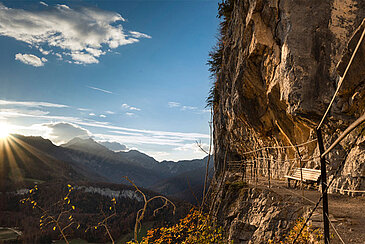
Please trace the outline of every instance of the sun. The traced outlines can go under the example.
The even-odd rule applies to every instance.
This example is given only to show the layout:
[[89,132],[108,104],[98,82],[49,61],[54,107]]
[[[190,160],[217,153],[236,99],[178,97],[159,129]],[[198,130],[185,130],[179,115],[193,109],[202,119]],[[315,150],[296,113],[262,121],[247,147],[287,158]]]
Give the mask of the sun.
[[6,123],[0,122],[0,139],[4,139],[4,138],[8,137],[11,131],[11,127]]

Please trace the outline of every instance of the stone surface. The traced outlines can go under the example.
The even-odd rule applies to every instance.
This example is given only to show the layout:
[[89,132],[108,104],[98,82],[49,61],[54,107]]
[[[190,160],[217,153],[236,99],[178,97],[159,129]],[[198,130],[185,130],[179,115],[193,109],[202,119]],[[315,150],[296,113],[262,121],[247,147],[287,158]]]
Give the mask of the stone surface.
[[[223,188],[214,188],[219,189],[216,193],[220,196],[218,201],[215,202],[215,206],[212,210],[212,214],[217,217],[218,222],[222,224],[227,233],[228,242],[236,244],[240,243],[268,243],[269,240],[283,240],[283,235],[292,229],[293,225],[298,218],[307,213],[308,207],[303,206],[300,199],[296,197],[289,197],[285,198],[268,189],[250,188],[246,186],[238,185],[233,181],[231,182],[227,181]],[[213,185],[218,184],[216,181]]]
[[[234,4],[232,15],[222,41],[223,51],[221,72],[217,74],[216,89],[219,95],[214,107],[214,133],[215,165],[219,172],[232,161],[247,160],[256,160],[260,173],[266,176],[269,161],[272,177],[281,178],[299,166],[299,153],[302,158],[304,167],[319,168],[318,152],[316,141],[300,147],[298,152],[289,146],[316,139],[315,129],[326,109],[336,89],[337,84],[364,29],[365,0],[309,0],[303,1],[281,0],[274,1],[262,0],[241,1],[233,0]],[[346,127],[364,113],[365,101],[365,40],[355,57],[327,119],[324,124],[323,130],[326,147],[330,145]],[[341,176],[350,178],[337,180],[336,187],[340,189],[344,183],[351,190],[364,190],[364,172],[363,156],[355,156],[364,150],[359,144],[351,153],[346,163],[347,171],[341,172]],[[329,175],[333,174],[340,163],[351,140],[347,140],[336,148],[329,156]],[[263,150],[255,154],[243,154],[264,146],[286,146],[290,148]],[[350,138],[354,139],[359,130],[356,130]]]
[[[224,173],[232,162],[254,162],[258,168],[258,174],[264,176],[269,175],[268,165],[271,177],[280,179],[298,166],[319,169],[318,150],[316,141],[306,144],[295,151],[292,146],[316,139],[315,130],[334,94],[338,83],[344,72],[364,28],[365,0],[252,0],[248,1],[232,0],[234,6],[222,38],[222,65],[215,85],[216,99],[214,105],[214,158],[216,173],[214,186],[218,188],[222,175],[230,178],[230,173]],[[296,218],[305,211],[297,206],[295,199],[284,201],[273,193],[254,189],[239,190],[215,189],[217,197],[212,203],[215,214],[228,231],[230,240],[234,243],[265,243],[272,238],[280,238],[288,229]],[[326,148],[354,121],[365,112],[365,41],[363,41],[344,80],[341,88],[323,127],[323,135]],[[342,170],[337,175],[330,190],[352,195],[365,193],[365,134],[363,134],[351,150]],[[346,151],[361,131],[359,127],[328,155],[328,176],[330,181],[342,162]],[[286,148],[271,148],[248,154],[245,153],[262,147],[282,147]]]

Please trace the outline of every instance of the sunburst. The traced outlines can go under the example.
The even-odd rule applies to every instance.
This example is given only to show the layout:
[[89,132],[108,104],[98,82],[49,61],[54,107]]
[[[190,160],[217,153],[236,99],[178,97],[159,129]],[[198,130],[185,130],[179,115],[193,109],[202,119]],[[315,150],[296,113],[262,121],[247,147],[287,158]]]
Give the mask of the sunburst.
[[4,139],[8,137],[10,135],[11,131],[11,126],[9,124],[2,122],[0,122],[0,139]]

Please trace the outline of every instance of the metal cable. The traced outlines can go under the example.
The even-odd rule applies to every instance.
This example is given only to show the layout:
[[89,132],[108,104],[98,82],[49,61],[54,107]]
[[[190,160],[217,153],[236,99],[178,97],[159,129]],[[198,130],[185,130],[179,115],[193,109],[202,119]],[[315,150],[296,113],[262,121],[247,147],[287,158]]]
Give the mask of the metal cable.
[[343,244],[346,244],[343,240],[342,238],[335,227],[334,226],[328,215],[326,213],[326,216],[331,226],[337,235],[340,240]]
[[321,127],[330,109],[331,108],[341,86],[350,66],[351,66],[353,60],[361,44],[365,34],[365,27],[360,38],[353,53],[352,54],[351,58],[348,64],[342,77],[341,77],[336,90],[329,105],[328,105],[327,109],[324,114],[317,128],[318,129]]

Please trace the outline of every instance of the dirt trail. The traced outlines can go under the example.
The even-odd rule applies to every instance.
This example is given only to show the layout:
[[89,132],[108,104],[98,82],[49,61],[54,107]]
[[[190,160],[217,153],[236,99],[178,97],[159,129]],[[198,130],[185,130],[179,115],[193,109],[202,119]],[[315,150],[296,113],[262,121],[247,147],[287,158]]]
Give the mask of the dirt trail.
[[[361,196],[356,197],[352,197],[335,193],[336,194],[328,194],[329,212],[331,222],[345,243],[358,244],[365,244],[365,197]],[[303,199],[303,205],[310,206],[314,206],[320,198],[321,194],[317,189],[304,189],[304,198],[300,186],[294,189],[295,188],[288,188],[287,181],[271,180],[271,189],[282,196],[296,196]],[[322,201],[312,218],[312,226],[323,228],[322,211]],[[342,243],[338,236],[330,225],[331,243]],[[267,188],[268,182],[262,179],[257,183],[257,187],[263,187]],[[256,186],[256,183],[251,184]]]

